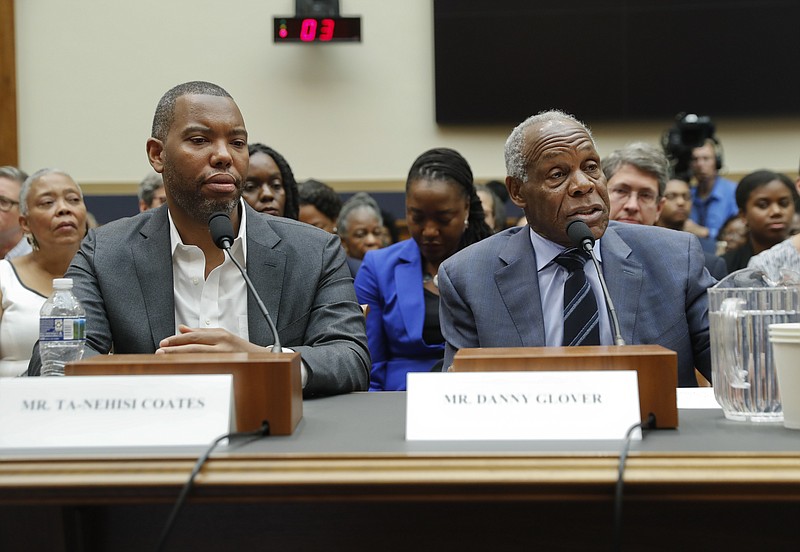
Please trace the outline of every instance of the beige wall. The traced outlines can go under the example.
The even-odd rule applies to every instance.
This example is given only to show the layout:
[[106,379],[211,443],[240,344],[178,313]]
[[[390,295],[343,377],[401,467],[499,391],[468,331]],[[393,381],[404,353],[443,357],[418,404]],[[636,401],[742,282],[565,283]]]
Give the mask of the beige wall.
[[[161,94],[179,82],[197,79],[214,81],[230,91],[243,111],[251,138],[272,145],[286,156],[299,178],[310,177],[363,184],[368,188],[382,181],[400,182],[417,153],[441,144],[458,149],[468,158],[478,179],[504,176],[502,148],[510,127],[476,128],[438,128],[434,119],[432,7],[431,0],[341,0],[342,15],[361,15],[363,43],[326,45],[272,45],[272,16],[293,14],[294,0],[138,0],[127,2],[100,0],[17,0],[16,9],[20,163],[27,171],[54,165],[69,171],[82,183],[131,184],[148,171],[144,149],[154,108]],[[777,120],[715,120],[725,148],[727,170],[739,174],[764,167],[796,173],[800,154],[800,117]],[[602,155],[633,140],[657,141],[672,120],[637,124],[594,124],[590,121]],[[736,75],[711,76],[730,80],[734,95]],[[765,101],[769,101],[769,87],[765,86]]]

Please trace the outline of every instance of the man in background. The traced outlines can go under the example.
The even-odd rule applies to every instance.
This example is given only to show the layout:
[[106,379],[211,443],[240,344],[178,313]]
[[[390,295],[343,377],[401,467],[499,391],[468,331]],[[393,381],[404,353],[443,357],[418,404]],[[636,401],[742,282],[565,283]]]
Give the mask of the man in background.
[[14,166],[1,166],[0,171],[0,258],[10,259],[24,255],[31,252],[31,246],[24,235],[19,223],[19,204],[21,187],[27,176],[24,172]]
[[[692,200],[691,189],[688,183],[684,180],[673,178],[667,182],[664,195],[664,204],[657,224],[663,227],[685,232],[687,224],[691,222],[689,218],[692,208]],[[708,252],[704,251],[706,268],[715,279],[720,280],[728,274],[724,259]]]
[[740,212],[735,199],[736,183],[720,176],[718,172],[722,166],[722,157],[717,140],[713,138],[708,138],[703,145],[693,150],[690,166],[697,185],[692,190],[693,208],[684,229],[698,236],[705,251],[712,254],[716,253],[716,244],[718,233],[724,222]]
[[[606,177],[610,203],[610,219],[621,222],[646,225],[655,225],[669,211],[668,218],[674,213],[680,213],[666,197],[669,171],[669,161],[660,148],[638,141],[611,153],[602,163],[604,173]],[[709,271],[717,280],[728,274],[723,260],[710,253],[705,252],[705,264]],[[672,229],[683,230],[691,207],[691,196],[689,196],[688,209],[684,210],[685,216],[679,228],[671,226]],[[670,192],[670,198],[676,197],[674,192]]]
[[601,162],[606,179],[610,203],[610,219],[635,224],[654,225],[658,219],[664,204],[664,191],[668,175],[669,164],[667,159],[660,149],[642,142],[636,142],[613,152]]
[[145,177],[140,183],[138,193],[140,213],[149,209],[159,207],[166,203],[166,193],[164,189],[163,177],[160,173],[153,172]]

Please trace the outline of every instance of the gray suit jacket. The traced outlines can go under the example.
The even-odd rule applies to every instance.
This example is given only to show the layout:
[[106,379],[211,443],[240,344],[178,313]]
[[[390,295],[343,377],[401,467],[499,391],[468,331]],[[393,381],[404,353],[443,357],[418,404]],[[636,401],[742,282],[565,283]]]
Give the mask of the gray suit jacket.
[[[259,214],[247,205],[247,252],[246,269],[275,323],[283,346],[299,352],[310,373],[303,396],[327,395],[367,389],[371,361],[366,342],[364,317],[355,297],[353,282],[338,237],[294,220]],[[113,222],[89,232],[65,276],[74,279],[74,293],[87,311],[87,355],[97,353],[154,353],[162,339],[175,334],[173,278],[167,206]],[[264,346],[274,343],[271,332],[253,297],[248,293],[248,324],[250,342]]]
[[[678,386],[696,386],[695,366],[710,380],[710,355],[707,289],[714,282],[704,267],[704,257],[698,240],[690,234],[670,231],[662,228],[611,222],[602,239],[603,272],[620,321],[622,336],[628,344],[659,344],[678,353]],[[463,250],[444,262],[439,270],[440,314],[442,330],[447,343],[444,366],[450,366],[456,350],[470,347],[545,347],[545,329],[538,282],[535,256],[529,234],[529,226],[504,231]]]

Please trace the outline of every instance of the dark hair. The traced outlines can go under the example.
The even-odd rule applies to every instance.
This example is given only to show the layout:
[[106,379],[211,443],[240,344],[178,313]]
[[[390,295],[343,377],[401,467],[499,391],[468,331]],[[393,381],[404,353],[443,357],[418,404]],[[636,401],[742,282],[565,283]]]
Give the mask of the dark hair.
[[492,202],[492,212],[494,216],[496,228],[492,228],[493,233],[500,232],[506,228],[506,210],[503,201],[488,184],[482,184],[476,185],[476,191],[483,191],[491,196]]
[[270,147],[260,143],[248,144],[248,152],[250,156],[256,153],[262,153],[267,155],[273,159],[280,171],[284,186],[286,199],[284,207],[284,212],[283,217],[298,220],[299,214],[299,207],[298,186],[290,166],[283,156]]
[[784,184],[790,191],[793,203],[797,203],[798,193],[794,184],[789,177],[782,173],[779,173],[768,170],[759,170],[748,174],[742,178],[737,187],[735,193],[736,203],[742,213],[745,212],[747,202],[751,194],[757,189],[773,181],[777,180]]
[[505,204],[510,198],[507,187],[503,182],[496,180],[490,180],[484,184],[493,191],[501,200]]
[[176,100],[180,97],[186,95],[208,95],[222,97],[232,98],[229,93],[219,86],[205,81],[192,81],[180,84],[167,91],[161,98],[156,108],[153,121],[151,134],[153,138],[164,141],[174,120],[174,111]]
[[390,212],[384,209],[381,209],[381,214],[383,221],[384,226],[388,231],[391,240],[391,244],[397,243],[400,239],[400,233],[396,223],[396,217]]
[[460,187],[464,197],[469,200],[468,224],[461,239],[459,250],[491,235],[492,231],[486,223],[481,201],[477,194],[473,179],[473,174],[469,165],[464,157],[456,151],[448,148],[434,148],[423,153],[414,161],[409,172],[406,183],[406,195],[412,182],[422,179],[431,180],[444,180],[455,183]]
[[298,185],[299,205],[312,205],[335,223],[342,208],[342,201],[338,194],[328,185],[313,179],[308,179]]

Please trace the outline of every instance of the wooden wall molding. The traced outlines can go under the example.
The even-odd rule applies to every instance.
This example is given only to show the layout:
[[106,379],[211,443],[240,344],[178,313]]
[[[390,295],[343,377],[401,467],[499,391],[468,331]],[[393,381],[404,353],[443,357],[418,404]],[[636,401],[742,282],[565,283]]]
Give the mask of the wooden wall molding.
[[0,0],[0,165],[9,165],[18,166],[17,113],[15,46],[14,0]]

